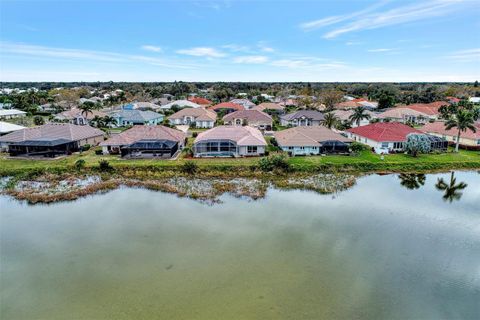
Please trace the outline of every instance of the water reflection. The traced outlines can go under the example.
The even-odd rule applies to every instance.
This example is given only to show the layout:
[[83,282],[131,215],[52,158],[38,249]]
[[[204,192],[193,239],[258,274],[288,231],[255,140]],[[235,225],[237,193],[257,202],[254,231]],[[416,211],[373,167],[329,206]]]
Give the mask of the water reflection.
[[400,184],[404,187],[411,190],[418,189],[425,184],[426,178],[425,174],[407,174],[403,173],[405,174],[401,174],[398,176],[401,181]]
[[455,200],[460,200],[463,194],[464,193],[459,190],[463,190],[469,185],[464,182],[460,182],[457,184],[454,172],[451,172],[450,179],[448,183],[442,178],[438,178],[437,182],[435,186],[438,191],[444,191],[443,200],[451,203]]

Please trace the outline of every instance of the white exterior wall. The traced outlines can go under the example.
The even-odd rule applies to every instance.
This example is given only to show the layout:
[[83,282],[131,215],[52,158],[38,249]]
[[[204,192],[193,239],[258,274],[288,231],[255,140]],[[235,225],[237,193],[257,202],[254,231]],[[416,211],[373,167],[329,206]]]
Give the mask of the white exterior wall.
[[[477,140],[473,139],[463,138],[461,135],[460,140],[460,145],[478,147],[480,147],[480,138]],[[456,135],[446,135],[430,132],[428,132],[428,134],[443,138],[445,139],[449,142],[456,143]]]
[[281,147],[283,151],[288,152],[292,154],[292,156],[299,155],[306,155],[319,154],[319,147],[313,146],[305,146],[303,147],[295,146],[293,147]]
[[261,155],[265,153],[265,146],[257,146],[257,152],[255,153],[248,153],[247,150],[247,146],[239,146],[238,149],[238,154],[241,156],[256,156]]
[[[348,137],[353,140],[367,145],[373,148],[378,149],[383,148],[387,148],[391,151],[402,151],[404,147],[398,148],[394,148],[394,144],[397,142],[385,141],[377,141],[366,138],[352,133],[348,132]],[[399,141],[396,143],[403,143],[403,141]],[[383,144],[387,143],[387,145]]]
[[213,128],[214,124],[214,121],[196,121],[195,124],[196,122],[196,127],[199,128]]

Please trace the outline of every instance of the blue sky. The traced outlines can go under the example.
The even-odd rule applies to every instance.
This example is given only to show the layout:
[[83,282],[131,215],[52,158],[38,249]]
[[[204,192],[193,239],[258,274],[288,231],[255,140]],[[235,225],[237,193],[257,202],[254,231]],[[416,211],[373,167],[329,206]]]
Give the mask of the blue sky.
[[107,1],[46,1],[0,0],[0,81],[7,81],[303,81],[474,81],[480,77],[480,0],[367,1]]

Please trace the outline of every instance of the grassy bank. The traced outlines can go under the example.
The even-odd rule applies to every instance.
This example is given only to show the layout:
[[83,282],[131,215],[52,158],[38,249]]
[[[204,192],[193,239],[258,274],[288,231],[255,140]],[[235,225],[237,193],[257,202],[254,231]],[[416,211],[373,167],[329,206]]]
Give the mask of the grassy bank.
[[[381,172],[435,171],[457,169],[480,169],[480,153],[476,151],[468,151],[462,150],[458,153],[449,152],[442,154],[421,155],[416,158],[403,154],[385,155],[382,161],[381,156],[374,154],[369,151],[364,151],[354,156],[323,156],[295,157],[287,159],[293,172],[353,172],[358,173]],[[206,175],[218,172],[224,175],[247,175],[257,164],[260,158],[237,158],[187,159],[182,156],[175,160],[147,160],[143,159],[127,160],[121,159],[117,156],[107,155],[96,155],[92,149],[81,154],[77,154],[59,159],[47,160],[12,159],[6,154],[0,154],[0,175],[7,175],[15,174],[30,170],[65,171],[73,170],[75,162],[82,158],[85,162],[85,170],[96,170],[99,160],[104,159],[108,161],[112,167],[118,171],[126,170],[131,171],[169,171],[178,172],[186,161],[194,161],[198,166],[199,172]]]

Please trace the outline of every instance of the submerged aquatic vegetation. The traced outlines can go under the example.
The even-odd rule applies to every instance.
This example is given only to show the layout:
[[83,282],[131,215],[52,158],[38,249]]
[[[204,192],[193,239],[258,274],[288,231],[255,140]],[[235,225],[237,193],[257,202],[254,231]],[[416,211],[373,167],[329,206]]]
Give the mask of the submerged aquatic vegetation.
[[3,177],[0,186],[5,185],[0,191],[21,200],[25,200],[31,203],[49,203],[59,201],[73,200],[87,195],[115,189],[121,186],[141,188],[176,194],[181,197],[187,197],[203,201],[218,202],[220,195],[229,194],[235,197],[243,197],[255,200],[265,197],[268,189],[272,187],[282,189],[303,189],[315,191],[321,193],[331,193],[349,188],[355,184],[355,176],[343,174],[292,175],[268,175],[232,178],[225,174],[220,175],[184,176],[161,171],[148,173],[128,170],[120,174],[110,175],[99,174],[47,173],[25,176]]

